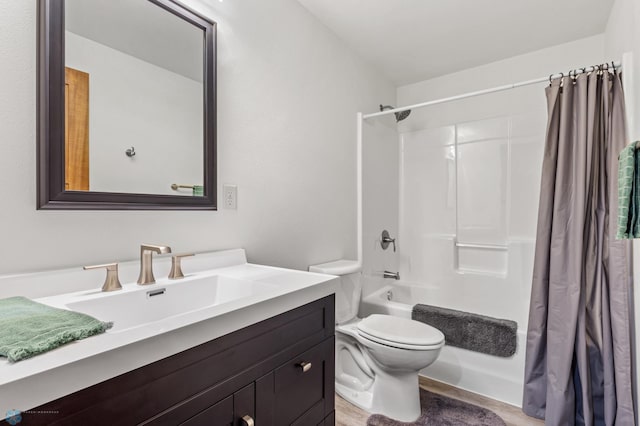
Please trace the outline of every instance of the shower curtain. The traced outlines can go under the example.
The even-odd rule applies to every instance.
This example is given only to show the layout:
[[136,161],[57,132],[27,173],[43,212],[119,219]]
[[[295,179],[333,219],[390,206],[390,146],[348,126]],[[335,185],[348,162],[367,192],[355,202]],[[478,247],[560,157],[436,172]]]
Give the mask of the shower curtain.
[[618,154],[626,144],[624,100],[620,74],[607,71],[596,72],[554,80],[546,90],[549,115],[543,165],[536,245],[526,351],[523,411],[530,416],[545,419],[545,425],[635,425],[632,388],[631,327],[632,280],[630,241],[616,239]]

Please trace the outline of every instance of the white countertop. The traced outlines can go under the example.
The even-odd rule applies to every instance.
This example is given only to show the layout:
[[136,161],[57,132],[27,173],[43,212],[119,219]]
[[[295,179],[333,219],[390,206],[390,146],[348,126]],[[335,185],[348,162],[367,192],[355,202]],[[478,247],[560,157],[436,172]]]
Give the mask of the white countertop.
[[[13,364],[0,357],[0,419],[9,410],[24,411],[164,358],[334,293],[338,281],[334,276],[249,264],[243,250],[239,249],[198,255],[190,262],[186,259],[183,266],[186,274],[223,274],[227,277],[252,280],[272,284],[273,290],[149,323],[142,326],[118,330],[109,330],[103,334],[69,344],[40,355]],[[45,301],[55,301],[55,288],[63,289],[59,293],[85,293],[98,291],[102,283],[104,272],[89,274],[79,269],[0,277],[0,297],[20,295]],[[121,282],[126,283],[134,282],[138,262],[121,263]],[[156,277],[165,276],[171,261],[166,257],[153,260]],[[156,286],[180,284],[157,278],[157,283],[149,286],[150,291]],[[126,288],[136,284],[123,284]]]

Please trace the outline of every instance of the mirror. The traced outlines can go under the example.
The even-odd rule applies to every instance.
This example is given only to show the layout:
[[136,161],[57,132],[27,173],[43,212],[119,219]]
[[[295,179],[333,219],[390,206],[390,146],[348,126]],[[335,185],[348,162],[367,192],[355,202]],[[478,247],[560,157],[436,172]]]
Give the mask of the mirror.
[[39,0],[39,6],[38,209],[216,209],[215,148],[215,24],[172,0]]

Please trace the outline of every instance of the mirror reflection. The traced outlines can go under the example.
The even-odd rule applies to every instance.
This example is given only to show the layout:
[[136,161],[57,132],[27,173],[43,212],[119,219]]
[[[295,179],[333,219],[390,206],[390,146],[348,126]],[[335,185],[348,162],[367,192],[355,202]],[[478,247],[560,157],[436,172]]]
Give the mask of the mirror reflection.
[[148,0],[65,0],[65,190],[70,191],[93,191],[123,193],[201,196],[204,178],[204,115],[203,64],[204,31]]

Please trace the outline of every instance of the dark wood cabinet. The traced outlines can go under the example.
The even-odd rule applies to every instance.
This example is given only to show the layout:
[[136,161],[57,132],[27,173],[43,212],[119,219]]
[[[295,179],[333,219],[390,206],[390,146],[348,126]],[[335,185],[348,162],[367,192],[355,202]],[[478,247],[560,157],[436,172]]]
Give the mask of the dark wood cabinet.
[[308,425],[334,425],[334,296],[329,296],[180,353],[51,402],[34,409],[38,414],[24,414],[22,425],[131,425],[246,426],[254,422],[255,426]]
[[255,384],[251,383],[232,395],[215,404],[182,423],[185,426],[204,426],[219,425],[223,426],[236,425],[244,426],[255,420],[255,403],[256,399],[255,388]]
[[228,426],[234,425],[234,396],[229,396],[223,400],[204,410],[182,424],[186,426],[209,426],[213,425]]
[[334,351],[335,343],[333,338],[329,338],[322,343],[297,356],[261,378],[256,383],[256,393],[257,397],[256,410],[256,425],[316,425],[333,412],[334,408]]

